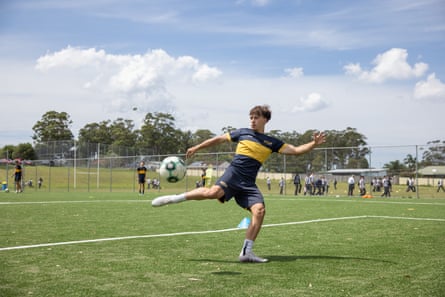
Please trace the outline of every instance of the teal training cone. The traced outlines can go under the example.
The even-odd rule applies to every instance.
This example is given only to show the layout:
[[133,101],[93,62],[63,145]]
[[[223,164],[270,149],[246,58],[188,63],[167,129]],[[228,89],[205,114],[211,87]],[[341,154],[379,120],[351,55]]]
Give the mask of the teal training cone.
[[242,220],[237,227],[243,229],[247,229],[250,223],[250,219],[246,217],[242,219]]

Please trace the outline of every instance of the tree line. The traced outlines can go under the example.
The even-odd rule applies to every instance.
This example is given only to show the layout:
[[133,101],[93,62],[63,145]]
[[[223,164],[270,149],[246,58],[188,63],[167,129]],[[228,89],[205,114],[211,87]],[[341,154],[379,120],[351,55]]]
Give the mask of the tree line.
[[[136,128],[133,120],[120,118],[98,122],[89,123],[79,130],[79,134],[76,142],[80,145],[90,143],[107,144],[110,149],[106,154],[118,154],[113,151],[113,147],[130,147],[135,155],[154,155],[183,154],[189,147],[216,135],[208,129],[199,129],[195,131],[184,131],[176,127],[174,116],[168,113],[158,112],[150,112],[145,115],[141,127]],[[68,112],[47,111],[42,117],[32,128],[34,145],[30,143],[24,143],[16,145],[7,145],[0,150],[3,158],[7,151],[10,158],[17,158],[34,160],[38,157],[35,148],[47,145],[47,143],[59,141],[74,141],[74,135],[71,130],[72,121]],[[343,130],[332,130],[324,131],[327,137],[324,147],[335,148],[344,148],[332,150],[329,164],[335,164],[337,168],[369,168],[367,156],[370,152],[365,136],[354,128],[348,127]],[[431,141],[432,146],[423,153],[421,162],[425,165],[435,163],[445,164],[445,141]],[[314,131],[310,130],[301,133],[293,131],[270,130],[268,134],[279,138],[288,143],[299,145],[310,141]],[[408,155],[403,161],[397,160],[385,164],[386,168],[399,171],[408,170],[413,170],[417,161],[412,155]],[[308,157],[308,162],[312,166],[329,170],[329,165],[325,169],[325,154],[313,152]],[[207,153],[218,152],[232,152],[234,148],[232,143],[225,143],[217,147],[213,147],[202,151]],[[236,127],[228,126],[221,129],[221,133],[230,132]],[[270,162],[272,164],[277,157],[273,155]],[[299,168],[304,172],[308,168]],[[303,164],[298,166],[303,167],[308,164]],[[226,159],[230,159],[229,154]]]

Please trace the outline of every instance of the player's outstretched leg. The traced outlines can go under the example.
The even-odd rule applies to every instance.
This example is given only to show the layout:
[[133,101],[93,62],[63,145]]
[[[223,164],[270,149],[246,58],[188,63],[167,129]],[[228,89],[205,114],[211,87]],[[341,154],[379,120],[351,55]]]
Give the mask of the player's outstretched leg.
[[184,202],[182,201],[186,201],[185,194],[180,194],[178,195],[170,195],[162,196],[155,198],[152,202],[152,206],[154,207],[158,207],[170,204]]

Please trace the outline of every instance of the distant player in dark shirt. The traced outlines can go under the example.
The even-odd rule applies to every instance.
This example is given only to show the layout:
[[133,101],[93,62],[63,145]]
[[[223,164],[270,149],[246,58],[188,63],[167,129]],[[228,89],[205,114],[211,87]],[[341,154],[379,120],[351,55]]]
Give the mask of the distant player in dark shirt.
[[145,163],[142,161],[141,161],[138,168],[137,169],[138,178],[139,190],[139,194],[142,195],[145,193],[145,188],[146,176],[147,168],[145,167]]
[[186,154],[187,158],[192,157],[199,150],[230,141],[237,142],[236,153],[230,165],[214,185],[209,188],[198,188],[179,195],[171,195],[158,197],[151,202],[154,207],[191,200],[217,199],[223,203],[234,197],[238,205],[250,211],[252,216],[251,223],[247,229],[244,243],[239,258],[240,262],[250,262],[263,263],[269,260],[255,256],[252,250],[254,242],[261,228],[265,214],[265,208],[264,199],[256,184],[257,173],[262,165],[273,152],[289,155],[299,155],[310,151],[317,146],[325,142],[325,135],[321,133],[314,133],[312,142],[297,146],[293,146],[273,137],[264,134],[265,126],[272,116],[268,105],[256,106],[250,110],[250,128],[239,129],[206,140],[199,144],[188,149]]
[[20,161],[16,160],[15,164],[16,163],[13,176],[15,185],[16,193],[22,192],[22,181],[23,175],[22,168],[20,164]]

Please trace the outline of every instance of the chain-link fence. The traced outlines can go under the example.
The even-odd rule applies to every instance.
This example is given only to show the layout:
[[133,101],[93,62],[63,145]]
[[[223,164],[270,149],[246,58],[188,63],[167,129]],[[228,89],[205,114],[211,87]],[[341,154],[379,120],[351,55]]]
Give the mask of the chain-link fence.
[[[313,173],[315,182],[323,178],[323,182],[330,184],[330,189],[323,194],[339,196],[346,195],[344,188],[350,177],[354,175],[356,183],[363,175],[367,191],[376,195],[373,185],[386,176],[390,178],[393,186],[401,195],[420,198],[424,193],[428,196],[443,195],[438,188],[438,182],[445,177],[445,147],[437,144],[425,145],[318,148],[304,155],[296,156],[273,154],[263,165],[258,176],[258,184],[264,192],[279,193],[280,182],[283,178],[281,193],[286,194],[295,194],[294,177],[299,174],[302,185],[307,175]],[[58,142],[35,147],[40,159],[22,163],[24,175],[23,182],[27,191],[82,191],[86,192],[103,191],[113,192],[117,191],[136,192],[138,186],[136,169],[140,161],[144,161],[147,168],[147,191],[185,191],[201,185],[201,175],[204,169],[211,169],[207,177],[207,185],[212,184],[224,171],[230,163],[234,152],[204,153],[197,153],[192,160],[187,160],[187,174],[183,180],[175,184],[169,184],[159,176],[159,165],[166,155],[135,154],[134,149],[100,144],[77,144],[73,142]],[[3,189],[7,187],[14,191],[12,176],[15,165],[7,163],[0,165],[0,177]],[[412,178],[416,192],[408,193],[407,181]],[[271,189],[270,191],[266,180],[270,180]],[[184,154],[178,156],[184,158]]]

